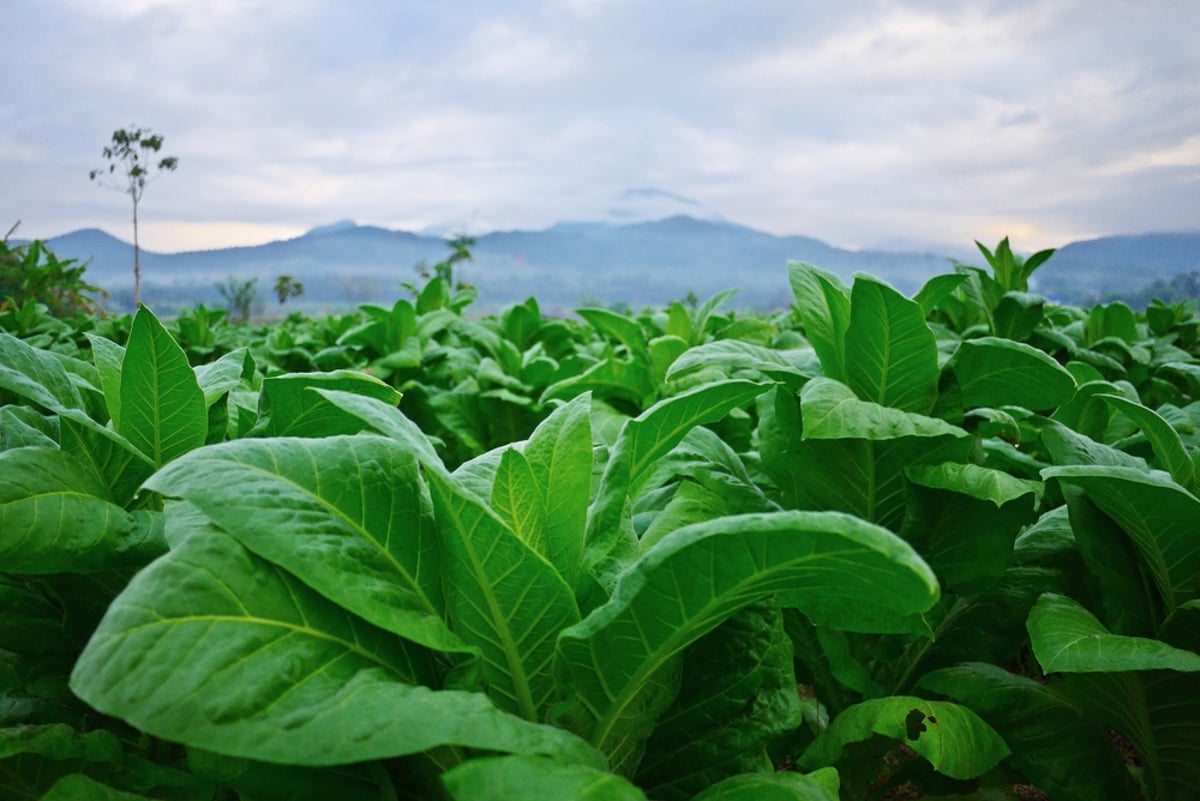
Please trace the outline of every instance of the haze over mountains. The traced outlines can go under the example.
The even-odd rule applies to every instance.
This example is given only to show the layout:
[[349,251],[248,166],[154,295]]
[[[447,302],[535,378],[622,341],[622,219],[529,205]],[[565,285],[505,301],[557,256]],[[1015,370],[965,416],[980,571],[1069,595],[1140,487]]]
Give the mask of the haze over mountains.
[[[909,295],[931,276],[951,269],[950,257],[983,267],[983,258],[968,245],[955,253],[840,249],[806,236],[777,236],[725,221],[678,215],[653,221],[560,223],[542,231],[500,231],[477,236],[472,259],[455,273],[480,289],[479,310],[491,310],[534,295],[545,309],[569,310],[584,303],[658,305],[692,294],[702,298],[729,287],[741,288],[735,305],[762,309],[786,306],[791,300],[786,264],[791,259],[807,261],[848,279],[859,270],[883,279]],[[142,252],[143,294],[149,305],[164,309],[219,299],[215,284],[230,278],[257,278],[260,295],[268,301],[277,276],[286,274],[305,283],[304,307],[347,308],[362,302],[389,303],[408,294],[400,284],[417,280],[415,264],[440,262],[450,252],[443,237],[360,225],[345,221],[316,228],[299,237],[255,246],[175,253]],[[1068,244],[1037,273],[1038,290],[1077,302],[1115,291],[1128,291],[1176,273],[1200,270],[1200,233],[1114,237]],[[97,229],[84,229],[47,240],[57,255],[91,261],[86,278],[112,292],[110,307],[128,305],[131,294],[132,246]]]

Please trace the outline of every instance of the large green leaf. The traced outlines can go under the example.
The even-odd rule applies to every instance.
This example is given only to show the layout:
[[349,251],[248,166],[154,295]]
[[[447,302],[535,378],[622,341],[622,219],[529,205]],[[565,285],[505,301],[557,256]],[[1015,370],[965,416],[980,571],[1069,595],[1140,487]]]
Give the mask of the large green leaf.
[[547,387],[542,393],[538,402],[544,404],[551,399],[570,399],[591,391],[598,397],[623,399],[639,406],[652,400],[656,392],[656,385],[649,363],[643,360],[630,360],[615,358],[607,358],[592,365],[580,374],[562,379]]
[[509,753],[557,753],[593,765],[599,760],[567,732],[529,723],[498,710],[483,694],[433,690],[415,682],[429,679],[423,656],[400,639],[365,622],[318,595],[288,573],[249,552],[227,535],[209,532],[194,535],[136,576],[112,605],[75,666],[70,684],[75,693],[102,713],[120,717],[147,733],[224,754],[286,764],[335,765],[412,754],[448,744]]
[[104,395],[107,409],[114,428],[120,431],[121,391],[121,378],[126,349],[112,340],[90,333],[86,335],[92,348],[94,362],[100,377],[100,386]]
[[916,464],[949,461],[966,461],[970,448],[970,437],[965,431],[942,421],[858,400],[845,385],[820,377],[809,382],[802,391],[799,406],[792,395],[776,389],[772,402],[761,407],[759,438],[764,467],[782,492],[784,505],[805,509],[845,511],[894,530],[900,529],[906,509],[906,468]]
[[615,769],[626,774],[636,767],[657,717],[671,704],[677,690],[682,651],[739,610],[768,595],[776,594],[784,605],[801,608],[818,624],[854,631],[896,631],[913,629],[912,618],[929,609],[939,594],[934,574],[906,543],[885,530],[849,516],[835,513],[780,512],[772,514],[731,516],[680,529],[659,542],[621,576],[610,601],[558,637],[560,656],[577,700],[576,716],[570,724],[608,755]]
[[844,381],[846,371],[845,338],[850,324],[851,308],[850,294],[837,277],[807,263],[792,261],[788,263],[790,281],[805,334],[819,357],[825,376]]
[[378,626],[436,650],[463,651],[464,644],[445,624],[438,540],[430,501],[420,481],[417,460],[406,447],[387,438],[370,435],[353,437],[247,439],[198,449],[169,465],[147,481],[147,487],[170,497],[184,499],[255,553],[284,568],[319,593]]
[[968,408],[1010,405],[1035,410],[1051,409],[1069,401],[1075,392],[1075,380],[1068,371],[1043,352],[1027,344],[992,337],[984,337],[961,342],[949,364],[961,390],[963,404]]
[[834,765],[840,760],[846,745],[865,740],[876,734],[902,742],[928,760],[937,771],[955,779],[973,779],[989,771],[1010,753],[1003,739],[974,712],[962,705],[906,696],[891,696],[886,698],[867,700],[843,710],[797,761],[798,767],[807,770]]
[[718,340],[691,348],[673,362],[666,376],[668,380],[690,384],[692,379],[715,374],[722,379],[737,378],[755,381],[770,379],[786,382],[793,390],[798,390],[805,380],[819,374],[820,370],[811,350],[778,350],[738,340]]
[[948,436],[966,439],[967,432],[940,419],[919,415],[858,399],[850,389],[839,382],[819,377],[808,382],[800,393],[803,419],[803,438],[807,440],[816,439],[844,439],[853,438],[884,440],[905,437],[931,437]]
[[501,707],[531,720],[540,720],[555,690],[551,669],[557,632],[579,620],[579,612],[570,587],[545,559],[504,524],[482,501],[460,488],[450,476],[430,469],[427,475],[437,515],[443,554],[443,579],[449,589],[446,600],[451,626],[464,640],[482,650],[485,677],[491,695]]
[[254,432],[266,436],[295,436],[316,437],[356,433],[363,428],[361,420],[333,404],[324,402],[320,393],[324,391],[340,391],[378,400],[394,407],[400,395],[392,388],[377,379],[357,371],[342,370],[329,373],[290,374],[264,379],[260,399],[260,421]]
[[1044,469],[1043,476],[1080,488],[1088,498],[1126,532],[1154,581],[1169,611],[1175,608],[1184,595],[1200,591],[1200,549],[1197,545],[1196,521],[1200,519],[1200,500],[1162,473],[1142,471],[1127,467],[1089,466],[1064,466]]
[[905,471],[910,483],[909,503],[901,533],[930,563],[946,588],[958,593],[977,592],[1002,576],[1009,563],[1015,538],[1022,527],[1034,520],[1036,503],[1042,492],[1041,484],[1017,479],[1004,472],[970,464],[944,463],[937,465],[914,465]]
[[41,797],[43,801],[152,801],[151,797],[118,790],[80,773],[73,773],[62,777]]
[[[1194,631],[1200,620],[1200,611],[1193,602],[1181,605],[1174,615],[1185,615],[1183,640],[1169,641],[1112,635],[1085,609],[1072,599],[1056,595],[1042,597],[1030,617],[1029,629],[1034,652],[1045,671],[1058,670],[1068,674],[1052,686],[1097,723],[1117,730],[1131,741],[1145,767],[1150,798],[1163,800],[1200,797],[1200,654],[1186,646],[1196,646]],[[1169,633],[1172,626],[1163,625],[1163,633]]]
[[244,380],[253,373],[253,363],[246,348],[237,348],[225,354],[213,362],[195,367],[197,381],[203,392],[206,406],[210,407],[223,396],[242,385]]
[[657,723],[635,779],[655,800],[687,799],[731,776],[760,770],[771,764],[766,747],[775,739],[796,729],[802,714],[792,662],[792,645],[784,630],[778,604],[765,601],[742,610],[692,646],[685,659],[679,692],[674,702]]
[[0,406],[0,451],[23,447],[58,447],[59,432],[55,429],[57,418],[44,416],[31,405],[10,405]]
[[41,574],[67,572],[97,572],[121,566],[141,566],[164,550],[161,514],[149,512],[130,513],[110,501],[107,488],[94,473],[69,454],[53,448],[29,447],[0,452],[0,561],[7,572]]
[[370,428],[406,445],[422,465],[437,469],[445,469],[432,441],[417,425],[400,411],[394,403],[388,403],[366,395],[338,390],[315,389],[316,394],[338,408],[357,418]]
[[732,380],[704,385],[659,402],[639,416],[625,423],[614,446],[588,516],[587,539],[584,561],[585,568],[605,586],[610,586],[624,565],[633,557],[636,550],[629,513],[629,500],[649,476],[652,465],[676,446],[694,427],[719,421],[735,409],[745,405],[768,389],[767,385],[739,380]]
[[637,321],[629,317],[607,309],[599,308],[583,308],[575,310],[577,314],[602,334],[613,338],[626,347],[632,357],[645,357],[647,349],[646,335]]
[[1200,654],[1170,646],[1160,640],[1111,634],[1085,607],[1068,597],[1049,593],[1041,597],[1030,613],[1028,625],[1033,652],[1045,672],[1122,672],[1144,670],[1170,670],[1200,673]]
[[82,398],[61,362],[48,352],[34,347],[23,341],[0,331],[0,390],[9,392],[48,411],[56,411],[69,408],[84,409]]
[[490,495],[490,506],[514,534],[544,558],[549,559],[545,537],[546,499],[531,466],[525,456],[516,448],[508,448],[503,451],[497,464]]
[[586,393],[557,409],[535,429],[522,450],[544,497],[545,515],[543,531],[545,547],[543,553],[569,585],[574,585],[583,551],[593,463],[591,419],[591,395]]
[[[394,791],[394,783],[387,770],[379,763],[354,764],[341,766],[311,767],[275,764],[223,755],[192,747],[187,749],[187,766],[195,776],[214,782],[228,793],[236,793],[236,798],[259,801],[380,801]],[[412,794],[413,784],[410,776],[406,776],[405,790]]]
[[59,414],[61,449],[91,467],[106,486],[114,503],[127,508],[132,504],[142,483],[154,472],[155,466],[126,439],[110,428],[99,424],[80,411],[67,410]]
[[993,665],[975,662],[963,664],[928,673],[919,681],[922,688],[951,698],[969,707],[998,732],[1012,751],[1009,763],[1049,796],[1062,801],[1122,801],[1131,797],[1132,783],[1123,760],[1103,728],[1088,721],[1081,710],[1050,686],[1003,670]]
[[806,775],[791,772],[746,774],[729,778],[694,797],[694,801],[837,801],[839,781],[835,771],[822,770]]
[[1153,636],[1161,613],[1162,605],[1134,544],[1122,528],[1093,502],[1081,488],[1063,484],[1062,493],[1066,502],[1074,549],[1082,563],[1081,582],[1091,602],[1090,607],[1113,633],[1135,636]]
[[619,776],[587,766],[567,764],[542,757],[514,755],[473,759],[445,773],[442,779],[452,801],[645,801],[646,797],[638,788]]
[[772,511],[779,509],[752,477],[745,463],[729,444],[708,428],[697,427],[687,434],[678,446],[657,462],[641,493],[634,503],[635,524],[642,549],[648,548],[669,533],[682,526],[732,514]]
[[207,415],[203,393],[183,351],[148,308],[142,306],[135,315],[121,371],[120,413],[113,416],[120,424],[117,431],[159,467],[204,443],[207,435]]
[[846,382],[860,399],[919,414],[928,414],[936,401],[939,372],[936,343],[920,306],[881,282],[861,275],[856,277],[851,292],[850,322],[845,335],[845,360]]
[[1195,466],[1183,443],[1179,433],[1159,414],[1143,405],[1118,395],[1099,395],[1105,402],[1134,421],[1152,444],[1158,465],[1167,470],[1175,481],[1185,489],[1195,490]]

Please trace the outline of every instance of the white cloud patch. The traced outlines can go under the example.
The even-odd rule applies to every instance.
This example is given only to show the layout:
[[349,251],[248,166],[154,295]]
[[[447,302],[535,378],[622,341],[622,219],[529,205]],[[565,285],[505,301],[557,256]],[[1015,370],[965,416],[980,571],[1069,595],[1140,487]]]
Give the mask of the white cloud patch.
[[11,217],[47,227],[27,235],[53,235],[82,221],[122,233],[128,212],[116,198],[88,186],[86,176],[114,128],[136,122],[162,133],[181,167],[146,194],[146,221],[164,242],[241,242],[256,232],[295,231],[342,217],[382,225],[541,227],[562,219],[603,219],[629,187],[656,187],[694,200],[715,215],[778,233],[801,233],[855,246],[902,239],[965,243],[1008,231],[1020,247],[1056,246],[1076,236],[1195,226],[1200,158],[1200,54],[1191,41],[1200,13],[1196,3],[1108,4],[1102,13],[1084,0],[884,0],[838,5],[812,0],[637,4],[622,0],[516,0],[501,7],[476,0],[450,5],[302,0],[286,4],[237,0],[44,0],[14,5],[5,21],[25,33],[0,51],[0,75],[9,78],[0,112],[0,221]]

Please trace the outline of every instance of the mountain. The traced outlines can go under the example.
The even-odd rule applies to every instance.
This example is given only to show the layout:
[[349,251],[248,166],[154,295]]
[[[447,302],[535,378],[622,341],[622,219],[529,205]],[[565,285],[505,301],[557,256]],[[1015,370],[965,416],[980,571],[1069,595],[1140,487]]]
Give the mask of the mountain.
[[1165,279],[1180,273],[1200,271],[1200,233],[1166,233],[1114,236],[1071,243],[1057,250],[1053,257],[1035,274],[1038,290],[1048,295],[1059,295],[1083,302],[1114,296],[1124,296],[1159,279]]
[[[563,222],[541,231],[499,231],[477,236],[471,263],[456,265],[456,275],[480,288],[479,310],[492,310],[534,294],[546,309],[569,310],[584,302],[624,302],[636,307],[662,304],[692,293],[703,298],[730,287],[738,287],[737,305],[773,309],[791,302],[786,265],[790,259],[807,261],[849,280],[855,271],[873,274],[911,296],[930,276],[951,269],[944,255],[917,251],[845,250],[805,236],[777,236],[718,219],[677,215],[649,222]],[[170,254],[142,251],[143,291],[149,303],[165,307],[220,300],[214,285],[230,278],[258,280],[259,293],[266,298],[278,275],[289,275],[305,284],[304,305],[345,308],[363,302],[390,302],[407,293],[400,284],[418,280],[414,265],[436,263],[450,253],[443,238],[340,221],[313,229],[300,237],[253,246]],[[1164,275],[1197,269],[1200,233],[1114,237],[1064,246],[1036,275],[1038,290],[1073,299],[1114,286],[1132,289]],[[127,305],[131,294],[131,246],[96,229],[85,229],[47,240],[57,255],[91,260],[87,279],[110,289],[114,306]]]

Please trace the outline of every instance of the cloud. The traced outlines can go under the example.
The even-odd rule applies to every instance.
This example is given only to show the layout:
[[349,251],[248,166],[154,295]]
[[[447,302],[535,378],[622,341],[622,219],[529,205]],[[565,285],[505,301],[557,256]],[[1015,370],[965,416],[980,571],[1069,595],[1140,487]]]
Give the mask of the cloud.
[[1062,244],[1069,236],[1135,231],[1133,226],[1180,225],[1194,203],[1200,120],[1200,54],[1186,34],[1200,23],[1200,6],[1187,2],[1095,5],[1078,0],[870,0],[852,5],[803,0],[632,3],[627,0],[516,0],[501,7],[477,0],[447,5],[301,0],[286,4],[232,0],[46,0],[14,5],[5,22],[24,33],[0,50],[0,178],[9,190],[0,200],[0,220],[24,218],[30,235],[51,235],[81,223],[123,232],[128,214],[119,198],[97,191],[85,179],[114,128],[134,123],[154,127],[181,166],[147,193],[146,217],[169,250],[171,240],[296,230],[348,216],[365,223],[541,227],[562,219],[602,219],[627,187],[649,187],[696,202],[716,215],[779,233],[803,233],[854,246],[892,239],[969,242],[999,229],[1026,232],[1029,247]]

